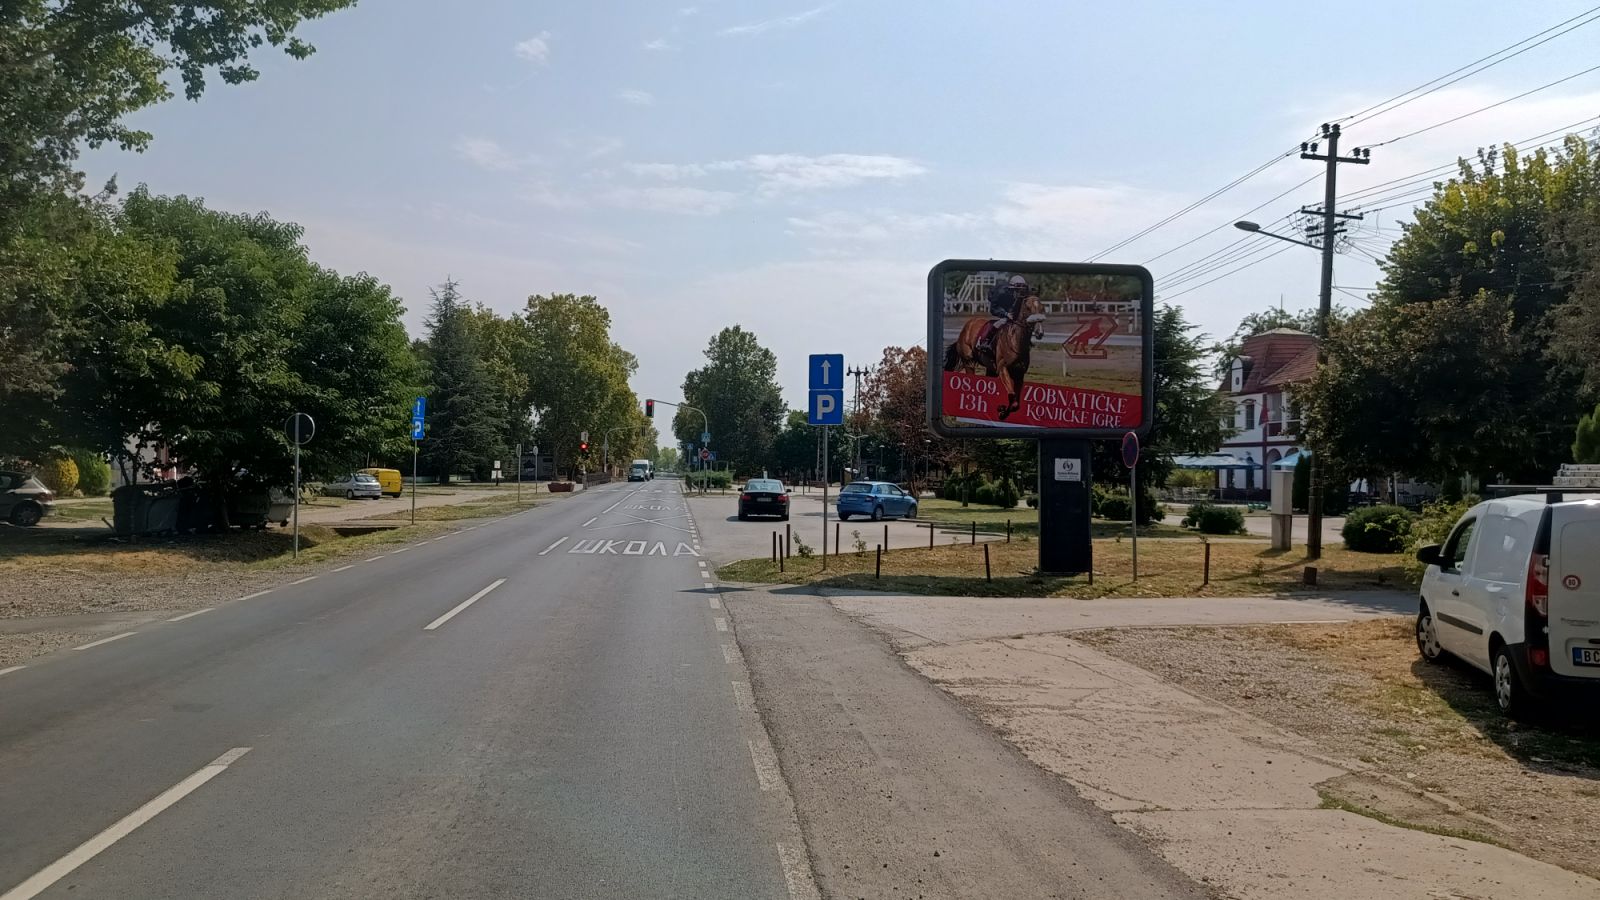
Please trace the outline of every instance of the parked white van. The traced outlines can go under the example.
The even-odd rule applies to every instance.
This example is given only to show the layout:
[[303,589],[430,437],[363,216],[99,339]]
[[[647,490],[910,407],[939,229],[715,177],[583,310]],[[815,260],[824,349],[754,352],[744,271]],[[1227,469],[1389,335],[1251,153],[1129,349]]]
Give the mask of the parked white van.
[[1540,492],[1493,499],[1476,505],[1463,516],[1443,545],[1431,544],[1418,549],[1417,558],[1428,565],[1422,583],[1415,637],[1423,659],[1434,663],[1448,652],[1491,675],[1499,708],[1509,716],[1523,716],[1540,703],[1578,690],[1600,697],[1600,491],[1539,488]]

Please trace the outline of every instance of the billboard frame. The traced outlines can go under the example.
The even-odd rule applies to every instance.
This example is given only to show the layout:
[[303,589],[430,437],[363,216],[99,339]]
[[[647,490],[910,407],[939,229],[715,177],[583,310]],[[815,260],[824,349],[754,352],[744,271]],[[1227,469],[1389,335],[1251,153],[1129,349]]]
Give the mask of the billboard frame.
[[[947,259],[933,266],[928,275],[928,358],[926,396],[930,428],[936,433],[947,438],[1016,438],[1025,439],[1058,438],[1090,440],[1119,439],[1131,430],[1144,439],[1152,426],[1154,418],[1154,284],[1150,272],[1142,266],[1117,264],[1052,262],[982,259]],[[1140,306],[1144,330],[1141,352],[1141,421],[1137,427],[1077,428],[1049,428],[1001,425],[952,427],[945,424],[942,416],[943,400],[944,301],[943,276],[951,271],[990,271],[1077,276],[1121,276],[1136,278],[1141,286]]]

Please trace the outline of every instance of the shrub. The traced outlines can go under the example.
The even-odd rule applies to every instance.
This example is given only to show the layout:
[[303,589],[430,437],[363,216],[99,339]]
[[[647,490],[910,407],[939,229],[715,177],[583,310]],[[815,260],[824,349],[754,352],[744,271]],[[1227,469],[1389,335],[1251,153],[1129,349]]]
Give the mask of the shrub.
[[77,464],[71,458],[59,458],[44,461],[38,468],[38,476],[45,485],[58,496],[69,496],[78,487],[79,475]]
[[1378,505],[1354,510],[1347,516],[1342,532],[1346,547],[1354,551],[1372,553],[1396,553],[1406,549],[1414,516],[1402,507],[1387,505]]
[[1115,521],[1127,521],[1132,519],[1132,509],[1130,501],[1126,494],[1114,493],[1108,493],[1100,499],[1097,514],[1102,518]]
[[1017,506],[1021,498],[1021,494],[1016,484],[1011,479],[1006,478],[994,485],[992,492],[992,505],[1005,509],[1012,509]]
[[1454,526],[1468,510],[1479,502],[1479,498],[1469,495],[1456,501],[1440,500],[1425,504],[1420,515],[1410,523],[1409,534],[1405,548],[1407,553],[1413,557],[1406,565],[1412,577],[1420,579],[1426,567],[1414,559],[1415,551],[1426,544],[1442,544],[1448,537]]
[[1185,518],[1184,525],[1195,529],[1205,534],[1230,535],[1246,533],[1243,511],[1236,507],[1202,503],[1191,507],[1189,513]]
[[[1096,483],[1092,492],[1092,515],[1115,521],[1129,521],[1132,517],[1132,510],[1127,491],[1105,487]],[[1146,525],[1163,520],[1166,514],[1165,508],[1158,502],[1153,493],[1146,488],[1141,487],[1139,498],[1139,524]]]
[[106,495],[109,491],[112,473],[108,463],[97,452],[80,450],[73,453],[73,457],[78,469],[78,487],[85,496],[97,497]]
[[730,487],[732,483],[732,474],[725,470],[698,471],[688,477],[688,483],[696,487],[703,485],[710,489]]
[[1039,497],[1035,494],[1030,493],[1026,495],[1025,502],[1028,507],[1033,509],[1037,509],[1039,504]]

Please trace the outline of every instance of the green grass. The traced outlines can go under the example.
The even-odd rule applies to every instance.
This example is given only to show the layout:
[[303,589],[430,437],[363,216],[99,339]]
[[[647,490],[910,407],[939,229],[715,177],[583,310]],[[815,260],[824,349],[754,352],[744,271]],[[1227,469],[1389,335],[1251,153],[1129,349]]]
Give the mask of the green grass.
[[[1008,510],[997,507],[974,504],[963,507],[960,502],[934,498],[923,498],[918,501],[918,520],[956,529],[970,529],[975,523],[980,533],[1004,533],[1009,520],[1013,535],[1037,536],[1039,532],[1038,510],[1022,506]],[[1091,523],[1092,536],[1098,538],[1112,538],[1131,534],[1129,523],[1095,519]],[[1140,528],[1140,537],[1193,537],[1194,533],[1170,523],[1156,523]]]
[[[468,519],[495,517],[533,508],[548,501],[537,500],[530,494],[526,494],[519,504],[513,496],[467,503],[419,508],[414,512],[417,522],[444,522]],[[412,510],[408,507],[372,517],[373,521],[411,521]]]
[[1502,847],[1507,845],[1482,833],[1473,830],[1430,825],[1406,821],[1374,809],[1351,802],[1319,788],[1320,808],[1344,811],[1363,816],[1396,827],[1424,832],[1440,836],[1477,842]]

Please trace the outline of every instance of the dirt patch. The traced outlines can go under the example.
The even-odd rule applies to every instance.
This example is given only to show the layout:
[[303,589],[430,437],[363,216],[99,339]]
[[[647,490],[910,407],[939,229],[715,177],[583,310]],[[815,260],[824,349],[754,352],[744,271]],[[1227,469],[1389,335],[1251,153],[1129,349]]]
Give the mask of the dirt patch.
[[1357,761],[1366,769],[1356,780],[1336,779],[1323,785],[1324,804],[1442,834],[1487,840],[1577,872],[1600,877],[1600,722],[1591,713],[1572,724],[1523,725],[1505,720],[1497,711],[1486,678],[1462,665],[1427,665],[1417,655],[1408,616],[1340,624],[1108,630],[1073,634],[1074,638],[1150,671],[1197,694],[1219,700],[1317,742],[1327,755]]

